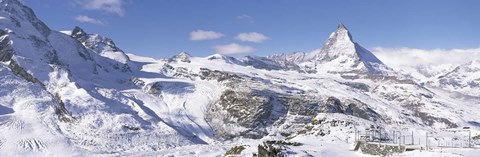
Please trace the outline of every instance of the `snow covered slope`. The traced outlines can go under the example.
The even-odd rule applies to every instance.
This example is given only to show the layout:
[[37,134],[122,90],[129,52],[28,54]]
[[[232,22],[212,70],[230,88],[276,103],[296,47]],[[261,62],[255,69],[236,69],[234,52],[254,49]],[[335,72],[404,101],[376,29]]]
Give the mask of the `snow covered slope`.
[[[79,27],[64,33],[52,30],[37,18],[33,11],[17,0],[0,0],[0,156],[22,155],[27,156],[76,156],[105,155],[109,156],[142,155],[216,156],[225,154],[227,148],[244,144],[250,147],[239,155],[248,156],[255,152],[258,144],[266,140],[292,141],[302,143],[304,147],[290,147],[286,149],[298,154],[309,155],[335,154],[335,152],[316,152],[314,148],[333,143],[342,147],[331,149],[337,151],[348,150],[355,132],[373,126],[382,129],[388,138],[392,131],[423,134],[427,132],[443,137],[439,139],[454,137],[444,133],[443,129],[470,127],[476,137],[479,133],[480,125],[478,110],[479,96],[474,94],[451,93],[450,88],[463,87],[474,85],[477,61],[459,68],[441,78],[458,82],[442,86],[424,86],[390,69],[367,50],[355,43],[347,29],[341,24],[320,50],[309,53],[298,53],[265,57],[248,56],[242,59],[216,54],[206,57],[194,57],[185,52],[166,59],[155,59],[131,54],[127,55],[109,38],[94,34],[89,34]],[[312,142],[305,139],[315,139],[325,144]],[[325,147],[321,150],[328,151],[330,147]],[[355,153],[347,153],[351,155],[362,155]]]
[[438,80],[437,80],[431,84],[451,91],[455,91],[474,96],[480,96],[480,60],[476,60],[463,64],[455,68],[451,71],[438,77]]
[[[7,100],[1,105],[13,109],[12,116],[25,115],[32,119],[42,119],[49,118],[49,123],[39,122],[33,120],[19,121],[22,125],[33,126],[28,129],[38,132],[51,132],[53,137],[48,137],[49,133],[36,137],[32,134],[31,138],[24,142],[20,141],[15,141],[18,136],[6,136],[4,141],[12,141],[7,146],[13,149],[0,148],[0,154],[11,153],[30,153],[34,150],[45,149],[37,152],[47,153],[61,148],[57,146],[48,150],[48,146],[60,145],[75,150],[87,150],[94,153],[101,153],[124,152],[130,150],[148,150],[172,147],[178,145],[201,143],[206,142],[194,138],[191,131],[183,131],[160,117],[161,113],[157,113],[152,109],[165,110],[161,106],[164,102],[147,94],[132,81],[134,74],[129,67],[128,57],[105,38],[89,37],[86,43],[82,44],[80,40],[59,32],[53,31],[36,18],[32,10],[15,0],[2,0],[0,4],[1,27],[2,50],[0,54],[5,70],[17,76],[2,82],[8,83],[14,81],[30,82],[29,86],[18,86],[19,89],[27,92],[3,93],[2,97]],[[37,117],[28,110],[24,110],[22,106],[26,102],[37,104],[34,109],[47,112],[50,107],[52,111],[47,113],[38,112],[41,117]],[[54,143],[42,142],[41,137],[51,138],[55,137],[56,132],[59,138]],[[147,77],[162,78],[162,74],[148,74],[137,72],[135,74]],[[3,118],[2,124],[18,123],[14,119]],[[17,95],[26,98],[16,101],[8,100]],[[35,103],[35,97],[43,98],[41,103]],[[2,89],[13,90],[6,85],[2,85]],[[152,141],[144,140],[150,138],[157,140]],[[24,130],[14,131],[18,133]],[[20,126],[19,130],[25,128]]]

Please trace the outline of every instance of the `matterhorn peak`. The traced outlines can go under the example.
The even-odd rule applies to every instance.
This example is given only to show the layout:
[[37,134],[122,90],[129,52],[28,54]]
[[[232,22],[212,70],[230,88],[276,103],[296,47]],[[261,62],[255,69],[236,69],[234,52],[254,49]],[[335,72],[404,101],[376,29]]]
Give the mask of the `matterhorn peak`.
[[343,23],[339,23],[337,27],[337,30],[347,30],[348,32],[348,30],[344,25]]
[[315,58],[320,61],[325,62],[334,60],[343,55],[347,55],[349,59],[350,58],[354,58],[358,56],[355,52],[355,44],[352,39],[352,37],[350,33],[346,27],[341,23],[337,26],[336,32],[335,30],[329,37],[325,43],[321,50],[316,56]]
[[352,36],[347,28],[341,22],[337,27],[337,28],[329,37],[322,48],[319,52],[315,52],[313,59],[320,67],[316,68],[322,69],[327,72],[339,73],[362,72],[367,72],[375,74],[381,74],[383,69],[390,69],[385,65],[369,51],[362,47],[358,44],[354,42]]
[[347,28],[341,23],[339,23],[335,32],[332,33],[327,41],[326,45],[327,44],[333,44],[333,42],[343,42],[347,44],[353,44],[353,40],[352,36]]

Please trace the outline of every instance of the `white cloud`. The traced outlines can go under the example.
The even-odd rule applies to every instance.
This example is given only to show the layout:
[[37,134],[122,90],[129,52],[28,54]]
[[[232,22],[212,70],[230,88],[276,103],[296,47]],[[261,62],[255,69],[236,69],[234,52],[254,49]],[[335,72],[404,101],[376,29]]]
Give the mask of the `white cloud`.
[[117,15],[123,16],[125,12],[125,10],[123,7],[123,6],[127,0],[76,0],[77,4],[83,8],[89,10],[97,10],[106,11],[104,12],[119,14]]
[[98,25],[105,25],[105,23],[100,20],[93,18],[83,15],[80,15],[76,17],[75,20],[76,20],[83,23],[88,23]]
[[235,39],[242,41],[245,41],[259,43],[263,42],[269,39],[270,38],[260,33],[255,32],[251,32],[249,33],[241,33],[236,36]]
[[219,54],[232,54],[249,53],[255,51],[255,49],[254,48],[249,46],[241,45],[234,43],[229,43],[231,44],[222,45],[218,45],[213,47],[214,51]]
[[451,64],[452,65],[457,65],[469,62],[476,59],[480,59],[480,48],[462,49],[435,49],[427,50],[423,49],[407,48],[406,47],[400,48],[389,48],[375,47],[372,52],[382,61],[386,64],[394,68],[402,69],[403,67],[426,66],[432,65],[434,66]]
[[199,30],[195,30],[190,33],[190,40],[196,41],[205,40],[211,40],[218,39],[224,36],[222,33],[220,33],[212,31]]
[[250,24],[254,24],[255,23],[254,19],[250,16],[245,14],[241,15],[240,15],[236,17],[236,19],[243,20],[244,20],[250,23]]

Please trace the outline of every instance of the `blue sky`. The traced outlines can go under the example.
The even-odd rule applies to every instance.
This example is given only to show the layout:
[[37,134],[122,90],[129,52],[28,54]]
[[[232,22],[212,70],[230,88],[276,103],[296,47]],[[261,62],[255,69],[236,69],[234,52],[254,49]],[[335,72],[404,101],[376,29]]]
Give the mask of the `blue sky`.
[[40,0],[24,0],[36,13],[38,17],[53,29],[58,30],[69,30],[76,26],[80,26],[90,33],[96,33],[112,38],[120,48],[127,52],[157,58],[169,57],[182,51],[186,51],[195,56],[206,56],[218,51],[228,51],[231,55],[240,56],[250,54],[262,56],[274,53],[301,51],[309,51],[320,48],[331,32],[335,30],[338,23],[344,23],[351,32],[354,40],[370,50],[376,47],[395,48],[404,47],[424,49],[433,49],[476,48],[480,47],[480,1],[476,0],[340,0],[336,1],[312,0]]

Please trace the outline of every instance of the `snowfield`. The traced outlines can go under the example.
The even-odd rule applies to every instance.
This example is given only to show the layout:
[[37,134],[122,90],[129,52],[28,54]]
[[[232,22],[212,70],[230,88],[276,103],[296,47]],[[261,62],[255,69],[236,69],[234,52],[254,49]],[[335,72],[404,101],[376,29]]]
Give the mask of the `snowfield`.
[[124,53],[110,38],[95,34],[90,34],[78,26],[70,31],[54,31],[36,17],[32,10],[17,0],[0,0],[0,156],[250,156],[254,155],[263,156],[372,156],[368,149],[356,149],[359,141],[379,143],[385,147],[401,145],[413,151],[386,153],[392,156],[476,156],[480,151],[480,94],[479,61],[470,62],[447,70],[423,68],[433,75],[405,74],[387,66],[369,51],[353,41],[352,35],[341,23],[328,39],[322,48],[308,53],[279,54],[265,57],[253,56],[238,58],[217,54],[204,57],[195,57],[183,52],[170,58],[157,59]]

